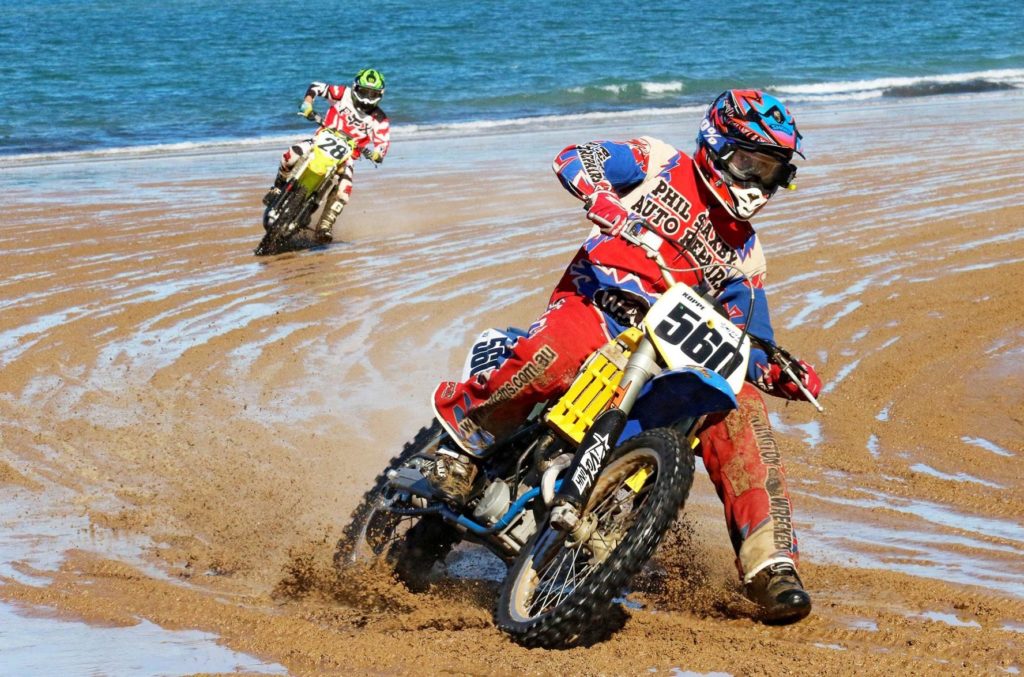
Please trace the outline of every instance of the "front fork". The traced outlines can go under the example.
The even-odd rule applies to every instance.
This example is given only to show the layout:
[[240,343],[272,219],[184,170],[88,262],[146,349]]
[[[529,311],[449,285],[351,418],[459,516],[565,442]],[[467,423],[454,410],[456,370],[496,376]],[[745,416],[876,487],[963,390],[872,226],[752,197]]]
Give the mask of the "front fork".
[[656,352],[652,342],[645,336],[630,356],[624,369],[620,387],[609,408],[598,416],[583,438],[565,475],[559,491],[555,495],[555,507],[552,512],[552,525],[559,529],[568,530],[574,527],[583,508],[587,503],[596,478],[600,471],[607,455],[616,444],[624,429],[628,416],[642,389],[661,369],[656,360]]

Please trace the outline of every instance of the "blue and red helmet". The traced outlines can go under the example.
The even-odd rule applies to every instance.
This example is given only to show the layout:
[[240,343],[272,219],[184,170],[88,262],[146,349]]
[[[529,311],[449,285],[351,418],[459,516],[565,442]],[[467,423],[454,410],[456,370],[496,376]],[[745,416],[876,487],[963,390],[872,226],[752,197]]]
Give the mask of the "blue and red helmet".
[[790,187],[797,170],[791,161],[795,153],[803,157],[802,138],[790,113],[784,104],[775,97],[757,90],[728,90],[720,95],[708,108],[697,136],[697,149],[694,159],[698,172],[714,195],[735,218],[745,220],[754,215],[781,186]]

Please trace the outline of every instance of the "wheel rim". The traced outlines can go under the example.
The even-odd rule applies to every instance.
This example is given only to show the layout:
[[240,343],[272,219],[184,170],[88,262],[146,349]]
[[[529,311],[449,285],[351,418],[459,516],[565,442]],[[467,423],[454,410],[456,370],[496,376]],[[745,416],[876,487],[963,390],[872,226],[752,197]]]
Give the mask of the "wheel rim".
[[[565,533],[546,527],[533,546],[531,561],[521,568],[511,591],[510,612],[515,621],[525,622],[550,613],[558,607],[603,564],[631,528],[659,477],[660,457],[652,448],[639,448],[629,452],[609,465],[600,475],[583,518],[594,519],[593,530],[587,539],[576,543]],[[648,473],[646,477],[641,476],[642,471]]]

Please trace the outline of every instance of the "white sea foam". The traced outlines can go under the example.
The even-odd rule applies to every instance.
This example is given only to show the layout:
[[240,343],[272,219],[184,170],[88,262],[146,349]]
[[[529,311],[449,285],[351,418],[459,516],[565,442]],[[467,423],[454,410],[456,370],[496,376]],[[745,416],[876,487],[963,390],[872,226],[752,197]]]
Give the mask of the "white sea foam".
[[[654,97],[680,93],[685,89],[683,81],[657,82],[651,82],[646,81],[637,83],[643,93]],[[568,91],[574,94],[581,94],[589,90],[597,89],[615,94],[620,94],[638,85],[636,83],[615,83],[597,86],[579,86],[570,88]]]
[[929,76],[882,78],[868,80],[827,82],[798,85],[782,85],[769,87],[774,92],[787,95],[811,95],[818,99],[830,96],[858,94],[865,95],[871,92],[877,92],[876,96],[880,96],[882,91],[896,87],[907,87],[929,83],[944,84],[966,83],[975,80],[985,80],[996,83],[1018,86],[1024,86],[1024,69],[1004,69]]
[[641,82],[641,88],[645,93],[655,95],[660,95],[683,92],[684,87],[683,83],[679,81],[671,82]]
[[[868,90],[843,93],[815,94],[814,95],[804,94],[786,94],[785,98],[787,103],[812,101],[817,102],[838,102],[861,101],[883,98],[883,90]],[[781,91],[769,88],[777,94],[785,94]]]

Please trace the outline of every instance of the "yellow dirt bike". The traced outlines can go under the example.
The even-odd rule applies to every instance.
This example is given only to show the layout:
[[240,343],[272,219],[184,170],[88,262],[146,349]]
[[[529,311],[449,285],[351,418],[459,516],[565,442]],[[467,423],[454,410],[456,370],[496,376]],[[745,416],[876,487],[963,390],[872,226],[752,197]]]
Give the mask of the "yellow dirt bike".
[[[341,130],[321,126],[314,135],[312,149],[293,169],[281,193],[267,206],[263,219],[265,234],[253,253],[258,256],[275,254],[287,249],[288,242],[301,230],[308,227],[312,217],[326,195],[336,183],[336,177],[348,163],[355,161],[356,141]],[[322,126],[322,118],[316,113],[312,113],[306,118]]]

